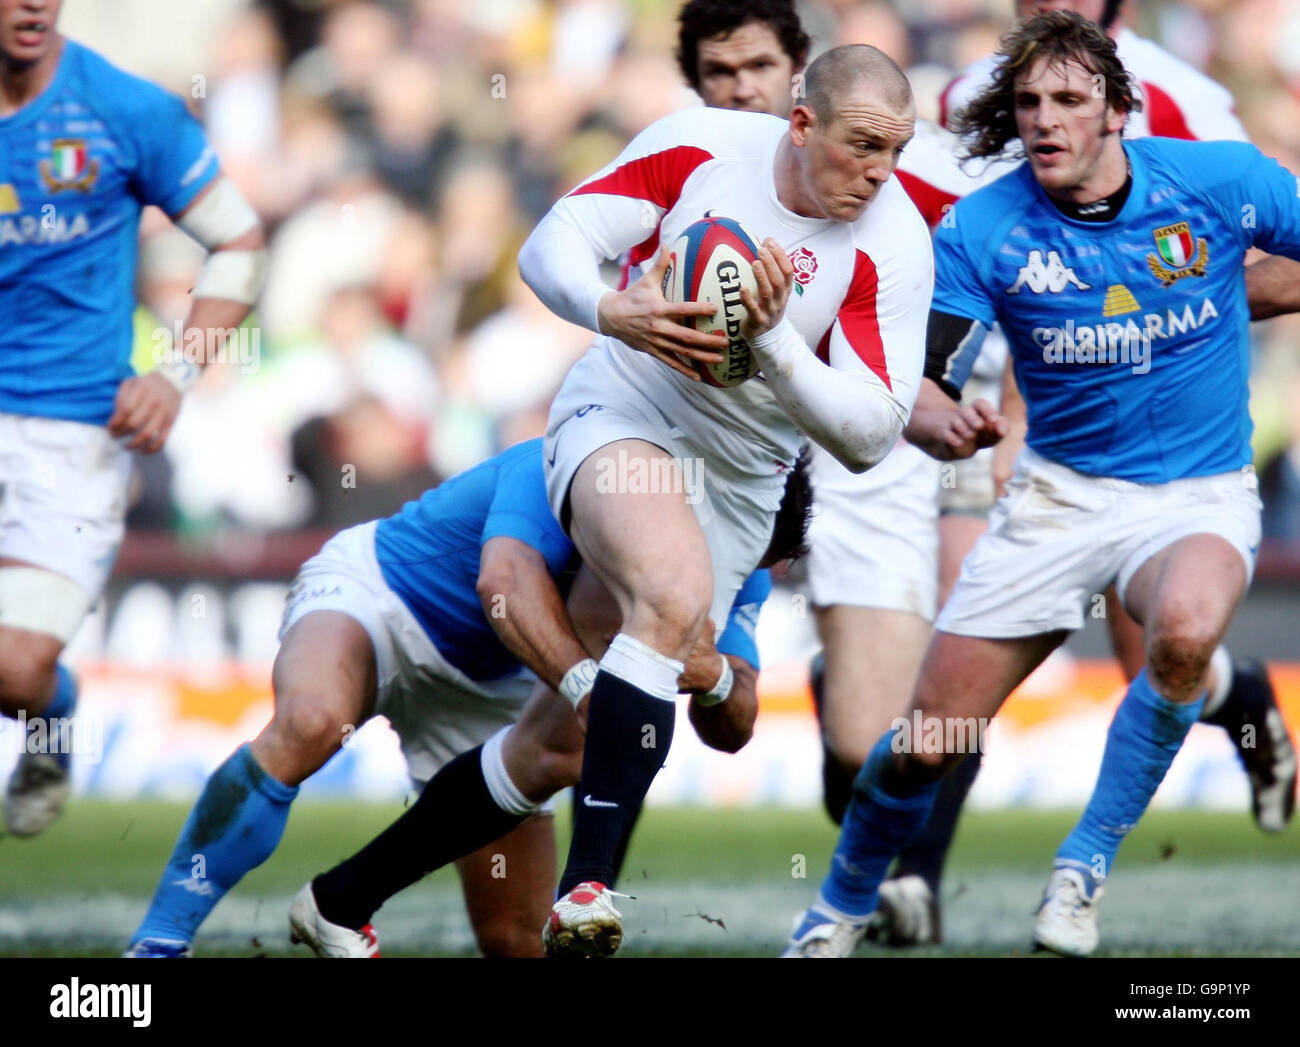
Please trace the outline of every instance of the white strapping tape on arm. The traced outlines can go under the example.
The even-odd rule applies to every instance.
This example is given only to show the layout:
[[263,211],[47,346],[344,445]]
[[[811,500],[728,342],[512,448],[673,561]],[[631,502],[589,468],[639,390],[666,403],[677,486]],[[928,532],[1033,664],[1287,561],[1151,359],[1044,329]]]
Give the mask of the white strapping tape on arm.
[[195,298],[207,297],[228,299],[251,305],[255,302],[262,285],[266,259],[265,249],[214,250],[221,245],[235,240],[259,226],[257,215],[230,179],[223,176],[176,222],[184,231],[210,252],[194,289]]
[[726,655],[722,655],[723,668],[718,680],[709,691],[695,695],[695,702],[702,707],[710,707],[726,701],[730,694],[734,684],[734,671],[729,660]]

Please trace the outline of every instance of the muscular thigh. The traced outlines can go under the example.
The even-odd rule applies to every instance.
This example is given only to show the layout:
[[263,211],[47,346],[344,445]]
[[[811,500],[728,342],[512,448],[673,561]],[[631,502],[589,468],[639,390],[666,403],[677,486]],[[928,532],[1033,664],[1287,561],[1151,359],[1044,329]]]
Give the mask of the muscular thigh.
[[930,623],[918,615],[900,611],[845,605],[816,609],[817,628],[823,644],[825,661],[822,721],[824,735],[830,749],[847,765],[860,765],[873,744],[907,708],[931,631]]
[[285,636],[275,662],[272,677],[275,705],[273,721],[253,743],[255,757],[269,773],[289,784],[296,784],[319,768],[373,712],[377,691],[375,652],[368,633],[356,620],[340,611],[313,611],[297,621]]
[[1196,534],[1180,539],[1145,562],[1134,574],[1125,591],[1125,602],[1132,614],[1143,625],[1148,651],[1161,635],[1178,635],[1197,638],[1212,648],[1223,635],[1245,591],[1248,580],[1245,565],[1238,550],[1220,536],[1209,534]]
[[[625,629],[652,646],[671,645],[675,657],[685,657],[705,616],[712,596],[712,566],[705,535],[687,498],[680,466],[667,452],[645,441],[623,440],[607,445],[588,457],[576,472],[570,491],[570,533],[586,564],[613,595],[622,613]],[[660,637],[654,620],[670,607],[676,616],[693,620],[676,622]],[[691,634],[684,639],[678,635],[684,628]]]

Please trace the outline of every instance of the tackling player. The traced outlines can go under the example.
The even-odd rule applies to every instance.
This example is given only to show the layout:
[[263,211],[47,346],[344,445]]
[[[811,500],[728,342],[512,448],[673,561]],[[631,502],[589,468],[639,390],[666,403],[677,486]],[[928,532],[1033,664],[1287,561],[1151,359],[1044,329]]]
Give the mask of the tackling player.
[[[960,388],[985,329],[999,321],[1010,340],[1017,380],[1028,406],[1028,445],[986,534],[979,540],[939,621],[914,697],[914,708],[941,728],[991,717],[1014,688],[1082,622],[1088,596],[1116,580],[1122,601],[1143,627],[1147,664],[1130,685],[1110,727],[1098,781],[1083,817],[1059,850],[1034,931],[1036,945],[1070,955],[1087,955],[1097,946],[1097,903],[1119,845],[1145,809],[1214,684],[1211,658],[1248,584],[1260,535],[1260,504],[1249,478],[1247,300],[1242,261],[1250,246],[1300,259],[1300,196],[1296,177],[1246,144],[1122,139],[1125,120],[1140,103],[1106,34],[1074,13],[1054,12],[1028,21],[1005,39],[994,83],[964,112],[971,156],[994,156],[1019,138],[1030,162],[959,203],[935,239],[937,276],[922,402],[937,407]],[[786,956],[845,956],[861,938],[888,862],[924,823],[942,774],[961,755],[897,733],[881,737],[859,776],[829,876],[792,937]]]
[[[577,761],[583,740],[573,712],[591,687],[595,667],[564,609],[564,595],[578,566],[573,546],[560,530],[546,504],[539,439],[519,445],[431,490],[393,517],[344,530],[303,566],[288,596],[273,675],[275,716],[254,741],[240,748],[210,777],[181,834],[127,955],[142,957],[186,956],[201,922],[227,891],[275,850],[300,783],[324,765],[371,715],[384,714],[398,733],[414,781],[431,783],[410,811],[377,842],[384,846],[418,829],[421,843],[385,862],[374,882],[385,884],[425,861],[406,883],[441,864],[466,856],[458,865],[474,929],[485,952],[497,955],[537,954],[536,926],[553,898],[554,843],[549,820],[531,818],[554,789],[544,789]],[[716,694],[723,684],[710,634],[696,647],[685,684],[693,691],[692,720],[706,742],[732,752],[747,741],[756,706],[752,672],[742,668],[733,697]],[[311,942],[376,952],[373,934],[322,925],[308,890],[295,903],[295,933]],[[602,617],[590,581],[574,590],[587,640],[599,651],[600,638],[617,626],[617,617]],[[506,882],[489,874],[494,855],[503,854],[513,871]],[[722,644],[746,651],[734,614]],[[523,710],[524,731],[508,731]],[[539,678],[541,690],[525,708]]]
[[[605,336],[571,372],[553,406],[546,447],[550,502],[590,566],[618,599],[625,626],[606,654],[593,693],[580,793],[597,801],[579,809],[561,893],[545,931],[549,951],[609,955],[621,940],[620,916],[608,900],[613,855],[669,748],[677,673],[703,620],[726,605],[760,554],[780,477],[792,462],[803,431],[856,472],[874,465],[893,446],[911,407],[919,311],[925,307],[929,283],[928,236],[923,222],[891,175],[914,126],[910,88],[898,68],[876,49],[850,46],[829,52],[808,68],[805,103],[795,107],[789,123],[758,114],[692,110],[663,119],[638,136],[617,160],[555,205],[520,253],[522,275],[552,310]],[[741,327],[764,376],[730,389],[704,388],[694,379],[693,360],[717,361],[726,339],[688,331],[675,321],[712,312],[710,305],[667,304],[659,290],[670,244],[687,225],[711,213],[736,219],[767,238],[755,267],[759,295],[745,295],[748,316]],[[657,475],[691,461],[703,464],[703,497],[689,500],[679,491],[646,494],[627,485],[601,489],[596,479],[613,461],[626,461]],[[642,277],[616,293],[599,280],[597,262],[631,248]]]
[[[59,744],[41,745],[37,737],[62,741],[77,702],[77,682],[59,656],[105,585],[123,535],[132,452],[155,453],[163,447],[187,390],[230,332],[244,320],[260,288],[264,251],[259,220],[227,178],[181,99],[116,68],[56,30],[61,0],[0,0],[0,310],[5,315],[0,353],[0,714],[28,720],[27,744],[5,792],[5,818],[9,833],[24,838],[41,832],[58,816],[68,798],[70,754]],[[180,358],[133,377],[130,362],[139,212],[155,204],[210,252],[194,290]]]
[[[290,913],[291,938],[309,944],[319,957],[367,957],[374,949],[373,915],[386,900],[446,862],[446,855],[488,838],[509,818],[498,811],[484,811],[482,822],[454,844],[443,837],[445,817],[439,811],[464,805],[463,773],[456,775],[453,763],[427,783],[419,802],[360,852],[304,886]],[[788,479],[772,538],[759,569],[748,578],[735,598],[727,625],[714,648],[712,622],[707,624],[678,683],[683,692],[694,692],[689,709],[690,720],[705,743],[726,752],[737,752],[749,740],[757,710],[758,653],[753,633],[761,606],[772,588],[766,565],[802,556],[811,495],[802,455]],[[543,804],[560,789],[579,784],[585,707],[578,708],[579,717],[551,691],[538,684],[532,700],[501,741],[504,769],[512,785],[532,803]],[[494,876],[493,888],[506,899],[497,904],[493,917],[517,930],[510,950],[484,951],[492,955],[530,956],[539,954],[536,912],[546,912],[555,896],[553,841],[551,848],[531,856],[525,891],[510,891]],[[617,605],[587,571],[581,571],[568,599],[574,628],[592,654],[602,653],[619,620]],[[719,673],[718,654],[725,658]]]

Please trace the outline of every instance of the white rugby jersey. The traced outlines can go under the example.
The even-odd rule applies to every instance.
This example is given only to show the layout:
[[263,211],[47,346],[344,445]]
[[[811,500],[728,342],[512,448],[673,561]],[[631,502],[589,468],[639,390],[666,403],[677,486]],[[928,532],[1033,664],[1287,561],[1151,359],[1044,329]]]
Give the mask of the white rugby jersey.
[[[710,108],[684,110],[657,121],[635,138],[612,163],[557,202],[520,252],[520,269],[528,283],[553,312],[597,332],[597,303],[611,288],[600,279],[598,262],[629,252],[631,283],[664,244],[672,244],[688,225],[710,215],[736,219],[760,240],[770,236],[783,246],[796,269],[796,286],[784,314],[807,346],[831,367],[860,376],[863,395],[882,402],[893,427],[890,443],[898,437],[915,401],[922,372],[926,324],[933,282],[933,262],[928,227],[896,178],[886,181],[861,217],[852,223],[801,217],[778,201],[773,171],[778,145],[788,134],[788,121],[767,115]],[[593,351],[608,351],[619,371],[675,422],[680,410],[695,409],[718,426],[751,442],[754,452],[792,463],[801,439],[761,377],[731,388],[715,388],[691,381],[652,357],[601,335]]]
[[[1127,28],[1121,28],[1115,36],[1117,55],[1127,71],[1138,81],[1143,102],[1143,111],[1130,114],[1124,133],[1126,137],[1162,136],[1190,140],[1248,140],[1245,130],[1236,114],[1232,97],[1225,88],[1151,41],[1137,35]],[[998,60],[995,54],[974,63],[949,83],[940,97],[940,120],[947,126],[951,115],[971,101],[990,81]]]
[[[914,137],[903,152],[895,174],[930,228],[935,230],[956,201],[1014,169],[1020,161],[993,160],[980,158],[961,163],[957,155],[961,140],[956,135],[931,121],[917,119]],[[985,339],[973,370],[973,377],[986,382],[999,382],[1006,362],[1007,344],[996,327]]]

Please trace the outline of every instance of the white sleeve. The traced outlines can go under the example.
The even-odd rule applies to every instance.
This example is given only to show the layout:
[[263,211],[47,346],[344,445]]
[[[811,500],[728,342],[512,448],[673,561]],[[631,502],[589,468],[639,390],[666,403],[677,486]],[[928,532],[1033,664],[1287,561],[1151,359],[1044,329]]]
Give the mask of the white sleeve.
[[1233,106],[1233,100],[1228,91],[1212,81],[1205,80],[1197,83],[1195,91],[1179,99],[1189,129],[1198,141],[1222,141],[1227,140],[1249,142],[1249,137]]
[[598,331],[596,307],[602,296],[612,290],[599,276],[600,261],[615,258],[639,245],[653,255],[662,218],[677,202],[688,177],[714,156],[699,143],[709,142],[711,114],[701,118],[699,110],[688,110],[657,121],[636,137],[612,163],[560,199],[540,222],[519,253],[519,267],[524,280],[553,312],[572,323]]
[[787,320],[752,343],[768,385],[781,407],[800,429],[852,472],[861,473],[883,459],[900,437],[917,397],[923,368],[926,325],[933,287],[933,261],[929,237],[918,214],[901,243],[886,249],[879,266],[859,249],[850,288],[829,333],[829,367],[817,358]]

